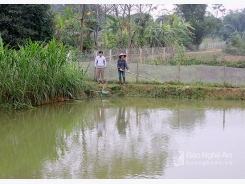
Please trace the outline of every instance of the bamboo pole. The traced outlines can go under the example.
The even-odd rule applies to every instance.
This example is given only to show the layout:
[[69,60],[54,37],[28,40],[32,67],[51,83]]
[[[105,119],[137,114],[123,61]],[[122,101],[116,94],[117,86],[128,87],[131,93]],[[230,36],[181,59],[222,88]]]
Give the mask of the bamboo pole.
[[127,72],[130,74],[137,75],[142,78],[143,78],[157,82],[162,84],[166,84],[169,85],[167,83],[160,81],[158,81],[158,80],[146,77],[132,72]]
[[138,49],[140,50],[140,62],[142,63],[143,62],[142,49],[143,48]]
[[109,62],[111,62],[112,58],[112,50],[110,48],[109,53]]
[[178,68],[178,82],[180,85],[180,63],[179,61]]
[[139,74],[138,69],[138,61],[137,59],[136,68],[136,83],[138,83],[138,78]]
[[166,50],[164,46],[163,51],[163,61],[165,61],[165,56],[166,52],[164,51]]

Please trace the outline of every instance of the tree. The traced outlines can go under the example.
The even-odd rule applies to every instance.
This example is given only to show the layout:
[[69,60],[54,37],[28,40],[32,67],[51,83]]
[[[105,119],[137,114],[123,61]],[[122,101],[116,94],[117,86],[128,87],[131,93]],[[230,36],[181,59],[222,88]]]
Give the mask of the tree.
[[233,32],[228,40],[228,44],[225,46],[224,51],[225,52],[233,55],[237,55],[244,56],[245,50],[245,42],[244,42],[245,40],[244,35],[245,37],[245,32],[241,33],[235,32],[234,33]]
[[221,13],[223,16],[225,14],[226,10],[223,4],[212,4],[212,9],[214,13],[214,15],[217,19],[219,13]]
[[178,14],[182,17],[185,22],[189,22],[195,30],[193,31],[194,35],[193,40],[193,44],[196,46],[197,50],[199,46],[202,42],[207,32],[207,30],[206,23],[204,18],[206,13],[207,4],[175,4],[176,8],[175,9]]
[[[83,25],[84,25],[83,29],[84,33],[83,36],[85,37],[83,40],[84,44],[83,45],[83,49],[85,49],[89,47],[91,49],[92,46],[98,47],[98,45],[99,31],[104,27],[105,21],[104,12],[104,8],[103,10],[104,5],[98,4],[86,4],[84,10],[83,9],[83,5],[77,4],[64,4],[66,5],[53,4],[52,7],[52,11],[58,14],[62,17],[67,15],[67,8],[71,9],[76,20],[79,24],[81,27],[81,14],[85,13],[84,14],[83,21],[84,21]],[[77,13],[79,13],[79,18],[77,18]],[[67,22],[71,20],[67,18]],[[79,33],[82,30],[80,29]],[[89,43],[89,45],[86,44]]]
[[219,32],[219,35],[221,35],[223,39],[223,40],[227,40],[236,30],[236,29],[233,25],[229,24],[225,24],[225,26],[224,24]]
[[23,5],[13,4],[5,5],[1,4],[0,7],[0,31],[4,44],[8,44],[12,47],[17,49],[19,45],[23,45],[28,38],[34,41],[49,41],[53,37],[54,29],[54,14],[51,13],[50,9],[50,5],[41,4],[41,5],[36,4],[32,5]]
[[70,6],[66,6],[66,10],[62,13],[60,12],[55,14],[55,24],[56,30],[54,35],[56,39],[63,42],[63,44],[77,48],[78,48],[79,42],[80,24],[79,20],[80,18],[80,14],[78,8],[75,12]]
[[222,22],[221,19],[215,17],[211,14],[207,16],[205,16],[204,20],[205,18],[207,32],[206,33],[207,35],[205,36],[210,36],[213,40],[218,34],[218,33],[222,26]]
[[230,10],[228,14],[223,17],[222,26],[218,34],[220,34],[218,35],[224,39],[222,40],[226,40],[229,39],[230,36],[236,32],[238,32],[240,34],[245,31],[245,9],[239,11],[238,10],[234,11],[232,11]]
[[81,24],[80,28],[81,26],[80,31],[80,50],[83,51],[83,34],[84,20],[85,8],[85,4],[82,4],[81,19],[80,20]]

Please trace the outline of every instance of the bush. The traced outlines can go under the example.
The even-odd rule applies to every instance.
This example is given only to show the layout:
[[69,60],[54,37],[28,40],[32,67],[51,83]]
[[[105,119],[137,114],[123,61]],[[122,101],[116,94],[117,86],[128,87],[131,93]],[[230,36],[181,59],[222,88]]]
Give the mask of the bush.
[[238,34],[234,34],[236,35],[231,36],[226,47],[224,48],[224,52],[229,54],[236,55],[244,56],[245,54],[245,45],[244,40],[242,40],[241,36]]

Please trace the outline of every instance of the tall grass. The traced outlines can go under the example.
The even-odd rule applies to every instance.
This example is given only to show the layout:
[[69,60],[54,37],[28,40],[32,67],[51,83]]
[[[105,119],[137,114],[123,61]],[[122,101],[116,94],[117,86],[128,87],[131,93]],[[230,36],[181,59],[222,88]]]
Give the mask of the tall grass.
[[86,87],[85,79],[86,75],[86,72],[71,63],[66,61],[67,51],[64,45],[58,42],[54,39],[49,42],[46,48],[42,43],[29,41],[25,46],[21,46],[18,51],[11,49],[7,46],[4,46],[0,36],[0,106],[6,105],[16,109],[25,108],[29,106],[34,106],[43,104],[47,100],[53,99],[57,97],[68,97],[75,96]]

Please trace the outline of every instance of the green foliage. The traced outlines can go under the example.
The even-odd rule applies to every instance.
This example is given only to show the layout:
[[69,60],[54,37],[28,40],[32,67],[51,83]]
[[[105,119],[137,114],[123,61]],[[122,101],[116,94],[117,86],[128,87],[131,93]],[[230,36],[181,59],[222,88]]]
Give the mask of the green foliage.
[[212,15],[208,15],[210,16],[205,16],[206,27],[207,31],[206,34],[207,38],[209,35],[213,40],[216,36],[217,37],[219,31],[222,26],[222,22],[221,19],[217,18]]
[[201,44],[203,40],[206,35],[207,31],[206,23],[204,18],[205,16],[207,5],[208,4],[176,4],[176,10],[183,19],[184,17],[185,22],[189,22],[195,30],[193,31],[194,35],[192,39],[193,40],[193,44],[197,47]]
[[144,38],[145,37],[148,43],[152,46],[175,46],[175,44],[184,45],[184,46],[189,48],[191,44],[191,40],[192,32],[195,29],[188,23],[184,23],[176,14],[168,16],[168,21],[164,22],[163,25],[159,25],[155,26],[154,25],[146,27],[145,34]]
[[44,41],[48,42],[52,38],[54,31],[54,23],[53,19],[54,15],[50,11],[50,5],[40,4],[41,5],[36,4],[30,5],[22,5],[12,4],[7,5],[2,4],[0,7],[0,31],[4,44],[8,44],[13,48],[17,49],[20,47],[17,45],[24,45],[27,39],[31,39],[34,41]]
[[83,43],[83,49],[89,51],[87,50],[91,50],[91,48],[92,48],[94,44],[93,40],[89,37],[85,37]]
[[[139,13],[131,14],[130,17],[131,21],[128,23],[128,17],[121,17],[118,13],[118,7],[110,5],[114,8],[110,9],[116,14],[110,13],[110,14],[103,12],[103,6],[97,7],[97,5],[88,5],[86,8],[84,20],[84,41],[87,49],[89,50],[95,46],[101,45],[105,48],[126,48],[130,42],[131,47],[142,47],[147,45],[154,46],[172,46],[177,42],[178,44],[182,44],[186,47],[190,48],[192,43],[191,37],[193,36],[192,31],[194,30],[189,23],[185,23],[176,15],[167,16],[168,18],[163,23],[159,25],[159,21],[154,22],[154,20],[150,13]],[[76,47],[80,44],[78,39],[80,30],[80,16],[81,11],[79,6],[77,7],[65,5],[53,5],[54,11],[60,10],[59,15],[56,15],[56,26],[57,30],[56,35],[57,39],[70,46]],[[128,40],[128,28],[130,24],[131,40]],[[97,34],[98,29],[98,42],[95,42]],[[99,16],[98,18],[97,11],[99,11]],[[75,17],[74,21],[71,17]],[[106,23],[104,20],[106,17]]]
[[[80,42],[79,38],[80,36],[81,25],[80,20],[81,16],[79,11],[80,11],[78,7],[76,8],[72,6],[64,6],[61,12],[56,13],[55,18],[56,29],[55,38],[60,41],[62,41],[65,45],[70,46],[78,49]],[[98,25],[98,21],[93,17],[95,17],[94,12],[87,10],[87,12],[85,15],[83,29],[83,35],[84,39],[83,44],[83,49],[88,51],[92,49],[94,45],[94,41],[91,37],[91,35],[95,30]]]
[[183,44],[179,45],[176,45],[177,53],[177,54],[172,60],[171,64],[177,65],[181,65],[183,63],[187,61],[187,57],[185,47],[184,48]]
[[245,46],[244,37],[244,33],[243,33],[241,38],[241,35],[237,33],[237,34],[232,35],[228,41],[228,43],[224,49],[224,52],[228,53],[228,54],[244,56],[245,54]]
[[63,13],[63,16],[61,13],[57,13],[55,16],[55,21],[56,29],[55,38],[58,40],[63,42],[63,44],[77,48],[79,44],[79,39],[80,30],[79,17],[79,13],[77,12],[73,12],[73,11],[68,5]]
[[235,32],[241,33],[245,31],[245,9],[241,9],[243,10],[229,11],[229,13],[225,16],[224,16],[222,24],[222,27],[218,34],[225,40],[229,39]]
[[25,46],[20,46],[20,50],[18,51],[3,46],[2,40],[0,40],[0,71],[5,71],[0,73],[0,104],[3,105],[9,104],[15,109],[25,108],[31,106],[40,105],[46,102],[46,101],[54,99],[58,97],[64,97],[71,98],[77,95],[82,90],[86,88],[85,78],[86,76],[86,71],[81,71],[81,69],[66,61],[67,54],[67,50],[64,45],[52,39],[45,48],[42,43],[29,41]]

